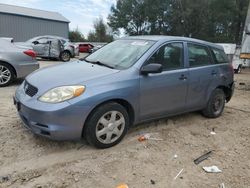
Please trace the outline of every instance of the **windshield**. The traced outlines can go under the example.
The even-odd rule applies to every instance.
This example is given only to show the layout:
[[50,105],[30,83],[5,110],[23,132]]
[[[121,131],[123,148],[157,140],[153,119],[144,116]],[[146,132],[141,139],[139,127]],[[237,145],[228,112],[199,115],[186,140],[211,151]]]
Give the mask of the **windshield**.
[[154,41],[140,40],[118,40],[106,45],[87,57],[86,60],[88,62],[98,62],[117,69],[126,69],[133,65],[155,42]]

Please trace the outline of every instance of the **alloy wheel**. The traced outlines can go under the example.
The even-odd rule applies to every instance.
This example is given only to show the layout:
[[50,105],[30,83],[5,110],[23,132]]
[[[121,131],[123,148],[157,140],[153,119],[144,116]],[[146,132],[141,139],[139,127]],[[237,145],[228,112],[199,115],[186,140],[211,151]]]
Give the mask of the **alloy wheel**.
[[124,130],[125,126],[125,119],[121,112],[115,111],[110,111],[106,113],[99,119],[99,120],[96,126],[96,136],[98,140],[99,141],[104,144],[110,144],[114,142],[120,138]]
[[62,56],[62,60],[65,61],[69,61],[70,59],[70,54],[67,52],[63,52]]
[[0,65],[0,85],[3,85],[7,83],[11,80],[11,74],[10,70],[6,67],[2,65]]

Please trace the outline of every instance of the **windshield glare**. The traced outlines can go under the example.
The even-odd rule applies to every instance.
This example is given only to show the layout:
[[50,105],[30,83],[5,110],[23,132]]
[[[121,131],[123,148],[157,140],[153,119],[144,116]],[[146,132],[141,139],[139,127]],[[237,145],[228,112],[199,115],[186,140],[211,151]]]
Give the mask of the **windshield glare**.
[[93,62],[100,62],[114,68],[121,69],[126,69],[133,65],[154,43],[154,41],[140,40],[117,40],[103,47],[86,58],[86,61]]

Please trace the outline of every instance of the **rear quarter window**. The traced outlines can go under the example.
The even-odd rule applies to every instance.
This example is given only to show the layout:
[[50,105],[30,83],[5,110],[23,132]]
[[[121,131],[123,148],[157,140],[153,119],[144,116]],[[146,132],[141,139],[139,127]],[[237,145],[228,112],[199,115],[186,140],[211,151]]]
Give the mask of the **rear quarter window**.
[[216,64],[228,63],[229,61],[227,56],[223,50],[219,50],[219,49],[212,48],[212,51],[215,61]]

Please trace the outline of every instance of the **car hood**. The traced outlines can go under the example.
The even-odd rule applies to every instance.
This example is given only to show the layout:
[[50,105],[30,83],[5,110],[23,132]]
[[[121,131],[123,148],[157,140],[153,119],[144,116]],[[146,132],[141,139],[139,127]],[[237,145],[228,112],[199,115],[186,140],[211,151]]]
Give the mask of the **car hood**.
[[98,79],[105,76],[115,73],[119,72],[119,70],[113,69],[106,67],[85,62],[86,61],[76,61],[74,62],[70,62],[59,65],[44,68],[34,72],[27,77],[26,80],[31,84],[39,89],[39,91],[43,90],[42,91],[54,88],[60,86],[69,85],[86,84],[86,81],[94,79]]

